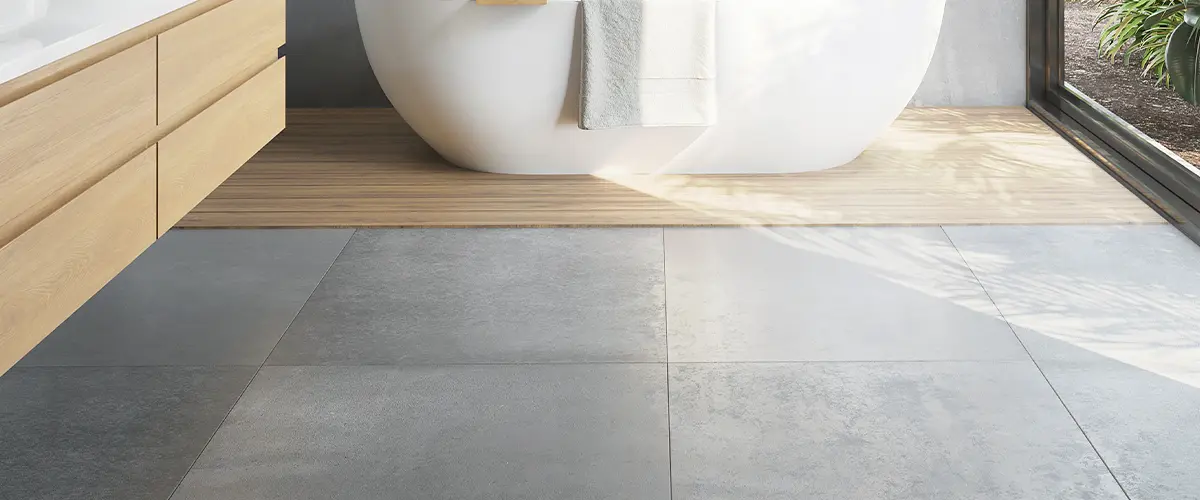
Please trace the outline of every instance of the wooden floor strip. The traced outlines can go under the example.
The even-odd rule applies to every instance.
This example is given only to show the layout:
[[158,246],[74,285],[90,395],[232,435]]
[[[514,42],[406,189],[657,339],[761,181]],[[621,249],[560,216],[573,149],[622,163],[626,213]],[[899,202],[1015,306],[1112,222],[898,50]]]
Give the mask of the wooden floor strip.
[[519,176],[474,172],[449,166],[390,109],[292,110],[287,130],[179,223],[183,227],[536,227],[639,226],[1037,224],[1162,223],[1163,219],[1024,108],[922,109],[909,109],[884,137],[852,164],[821,172],[781,175],[687,175]]

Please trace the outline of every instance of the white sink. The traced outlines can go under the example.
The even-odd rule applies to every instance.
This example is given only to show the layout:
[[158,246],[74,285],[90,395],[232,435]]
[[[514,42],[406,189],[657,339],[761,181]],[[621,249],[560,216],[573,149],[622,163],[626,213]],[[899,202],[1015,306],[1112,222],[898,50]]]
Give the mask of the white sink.
[[2,0],[0,4],[0,41],[15,37],[16,32],[27,26],[40,20],[46,16],[49,5],[49,0]]
[[0,0],[0,84],[32,71],[187,5],[198,0]]

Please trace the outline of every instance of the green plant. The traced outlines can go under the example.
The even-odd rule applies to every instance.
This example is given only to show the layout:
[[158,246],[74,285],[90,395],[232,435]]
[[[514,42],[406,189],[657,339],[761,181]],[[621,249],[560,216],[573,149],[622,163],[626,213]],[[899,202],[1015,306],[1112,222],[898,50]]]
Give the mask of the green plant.
[[1162,12],[1162,15],[1175,15],[1168,11],[1182,12],[1184,16],[1183,22],[1171,33],[1165,52],[1166,66],[1176,92],[1185,100],[1195,105],[1200,105],[1200,0],[1185,0],[1183,6],[1172,8]]
[[1194,104],[1200,104],[1200,30],[1197,26],[1200,15],[1200,0],[1123,0],[1106,8],[1097,19],[1096,26],[1107,24],[1101,33],[1098,50],[1101,55],[1115,61],[1123,54],[1125,64],[1132,64],[1135,60],[1145,75],[1153,75],[1159,83],[1172,87],[1187,101]]
[[1158,16],[1166,10],[1183,3],[1183,0],[1123,0],[1104,9],[1098,17],[1095,26],[1106,25],[1101,33],[1098,48],[1100,55],[1114,61],[1123,57],[1125,64],[1137,63],[1145,75],[1152,75],[1161,84],[1170,85],[1170,75],[1165,64],[1165,53],[1171,32],[1182,22],[1182,13]]

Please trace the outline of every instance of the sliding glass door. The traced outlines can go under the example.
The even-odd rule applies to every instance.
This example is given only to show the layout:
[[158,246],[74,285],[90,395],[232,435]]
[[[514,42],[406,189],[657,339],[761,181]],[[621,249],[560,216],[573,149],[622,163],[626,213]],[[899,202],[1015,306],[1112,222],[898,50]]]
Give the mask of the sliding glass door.
[[1184,66],[1176,62],[1166,63],[1167,56],[1188,55],[1200,42],[1185,36],[1172,39],[1172,33],[1190,35],[1192,18],[1185,19],[1190,0],[1029,0],[1029,107],[1193,237],[1200,236],[1196,229],[1200,214],[1200,107],[1188,101],[1196,101],[1190,73],[1171,79],[1172,72]]

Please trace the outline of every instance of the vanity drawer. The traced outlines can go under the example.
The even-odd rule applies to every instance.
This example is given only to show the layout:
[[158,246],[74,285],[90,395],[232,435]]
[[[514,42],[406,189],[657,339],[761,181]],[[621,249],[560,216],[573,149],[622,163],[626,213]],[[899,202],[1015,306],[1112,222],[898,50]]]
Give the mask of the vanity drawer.
[[275,137],[285,127],[285,85],[286,59],[281,59],[164,138],[159,143],[159,234],[163,234]]
[[0,245],[4,244],[105,176],[130,157],[140,141],[156,127],[155,40],[149,40],[119,53],[36,91],[0,108]]
[[0,374],[6,371],[134,259],[155,240],[155,148],[151,147],[91,187],[0,249]]
[[233,0],[160,35],[158,60],[159,68],[159,97],[158,120],[163,122],[177,113],[190,109],[205,96],[231,80],[245,78],[266,67],[278,58],[278,50],[286,41],[286,0]]

